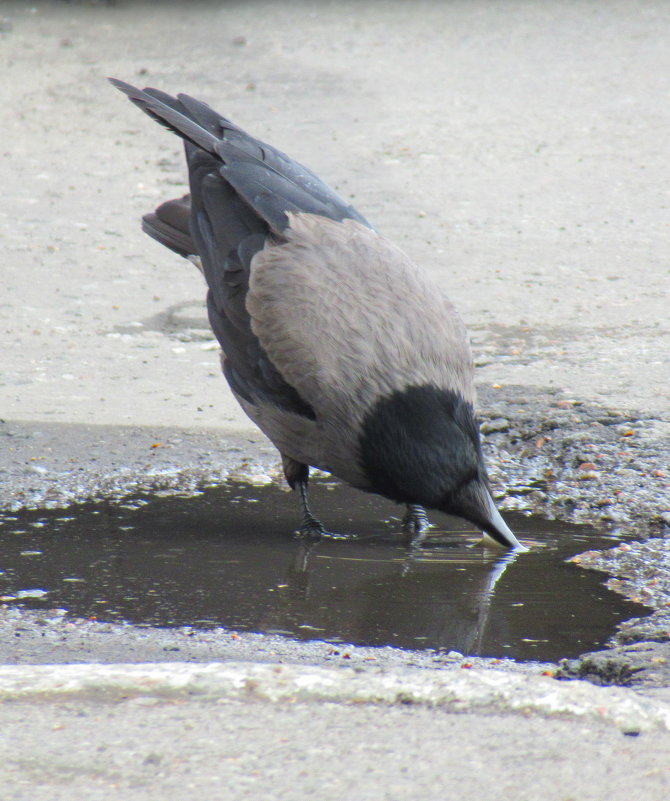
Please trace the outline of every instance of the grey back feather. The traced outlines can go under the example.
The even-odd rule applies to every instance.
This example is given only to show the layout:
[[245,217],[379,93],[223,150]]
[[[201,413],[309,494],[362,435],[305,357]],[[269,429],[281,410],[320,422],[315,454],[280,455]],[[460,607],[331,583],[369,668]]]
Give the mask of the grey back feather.
[[458,393],[466,402],[475,403],[471,354],[463,320],[441,290],[399,249],[372,230],[350,219],[339,222],[308,214],[290,214],[284,243],[269,244],[253,258],[246,302],[253,332],[277,369],[315,411],[317,421],[327,442],[323,449],[330,454],[331,464],[320,466],[339,474],[333,460],[351,461],[351,454],[356,452],[361,421],[377,399],[411,386],[431,385]]

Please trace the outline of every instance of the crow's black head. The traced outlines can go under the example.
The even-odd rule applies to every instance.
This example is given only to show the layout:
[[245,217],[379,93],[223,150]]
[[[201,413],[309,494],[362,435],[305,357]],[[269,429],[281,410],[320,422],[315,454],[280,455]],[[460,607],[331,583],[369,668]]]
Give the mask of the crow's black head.
[[409,387],[381,399],[371,408],[364,420],[359,441],[359,459],[372,491],[396,501],[424,506],[466,519],[485,531],[502,544],[515,547],[520,545],[499,514],[489,492],[477,424],[472,404],[456,392],[429,385]]
[[449,497],[456,494],[461,486],[484,474],[479,435],[472,405],[455,392],[428,385],[411,387],[394,393],[377,401],[365,418],[359,442],[361,464],[374,491],[396,501],[418,504],[432,508],[442,508]]

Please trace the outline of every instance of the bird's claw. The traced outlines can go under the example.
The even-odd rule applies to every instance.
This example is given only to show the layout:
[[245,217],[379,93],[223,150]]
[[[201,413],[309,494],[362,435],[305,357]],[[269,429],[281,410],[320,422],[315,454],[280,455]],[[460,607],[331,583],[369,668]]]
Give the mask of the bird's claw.
[[318,541],[323,539],[338,540],[349,540],[356,539],[355,535],[327,531],[324,527],[322,523],[312,516],[306,516],[303,520],[299,528],[294,534],[297,539],[308,541]]
[[323,525],[315,518],[310,515],[306,515],[303,519],[299,528],[296,530],[295,535],[297,539],[315,541],[320,539],[327,533]]
[[407,511],[402,521],[402,529],[409,543],[414,543],[420,541],[431,527],[431,524],[423,508],[418,506],[408,506]]

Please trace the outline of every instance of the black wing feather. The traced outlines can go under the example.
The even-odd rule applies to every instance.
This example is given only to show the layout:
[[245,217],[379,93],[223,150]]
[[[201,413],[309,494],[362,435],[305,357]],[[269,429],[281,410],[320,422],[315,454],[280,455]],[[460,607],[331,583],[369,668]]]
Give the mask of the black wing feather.
[[284,379],[271,362],[252,331],[245,303],[252,258],[272,238],[279,240],[288,223],[287,212],[308,212],[339,220],[351,218],[365,225],[370,224],[312,172],[280,151],[253,138],[202,102],[181,93],[177,98],[152,88],[141,90],[118,80],[109,80],[135,104],[155,120],[184,139],[192,195],[165,203],[143,219],[144,231],[181,255],[196,255],[200,257],[209,289],[207,301],[210,324],[225,354],[224,373],[232,389],[250,403],[268,402],[315,420],[314,411]]

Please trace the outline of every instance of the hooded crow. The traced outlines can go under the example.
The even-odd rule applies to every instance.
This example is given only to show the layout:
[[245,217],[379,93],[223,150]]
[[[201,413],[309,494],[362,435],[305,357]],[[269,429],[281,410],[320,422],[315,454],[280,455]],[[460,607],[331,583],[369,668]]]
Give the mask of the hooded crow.
[[467,519],[504,547],[523,548],[499,513],[490,494],[474,410],[473,366],[466,329],[455,308],[433,281],[312,172],[274,148],[257,140],[201,102],[181,93],[176,99],[152,87],[142,90],[110,78],[139,108],[184,140],[191,195],[164,203],[143,219],[143,229],[169,249],[199,262],[208,286],[207,303],[210,324],[221,346],[223,372],[242,409],[279,449],[288,485],[299,491],[303,514],[301,534],[319,537],[327,532],[308,510],[307,487],[310,466],[324,470],[355,487],[408,505],[403,528],[411,535],[420,535],[428,525],[424,506]]

